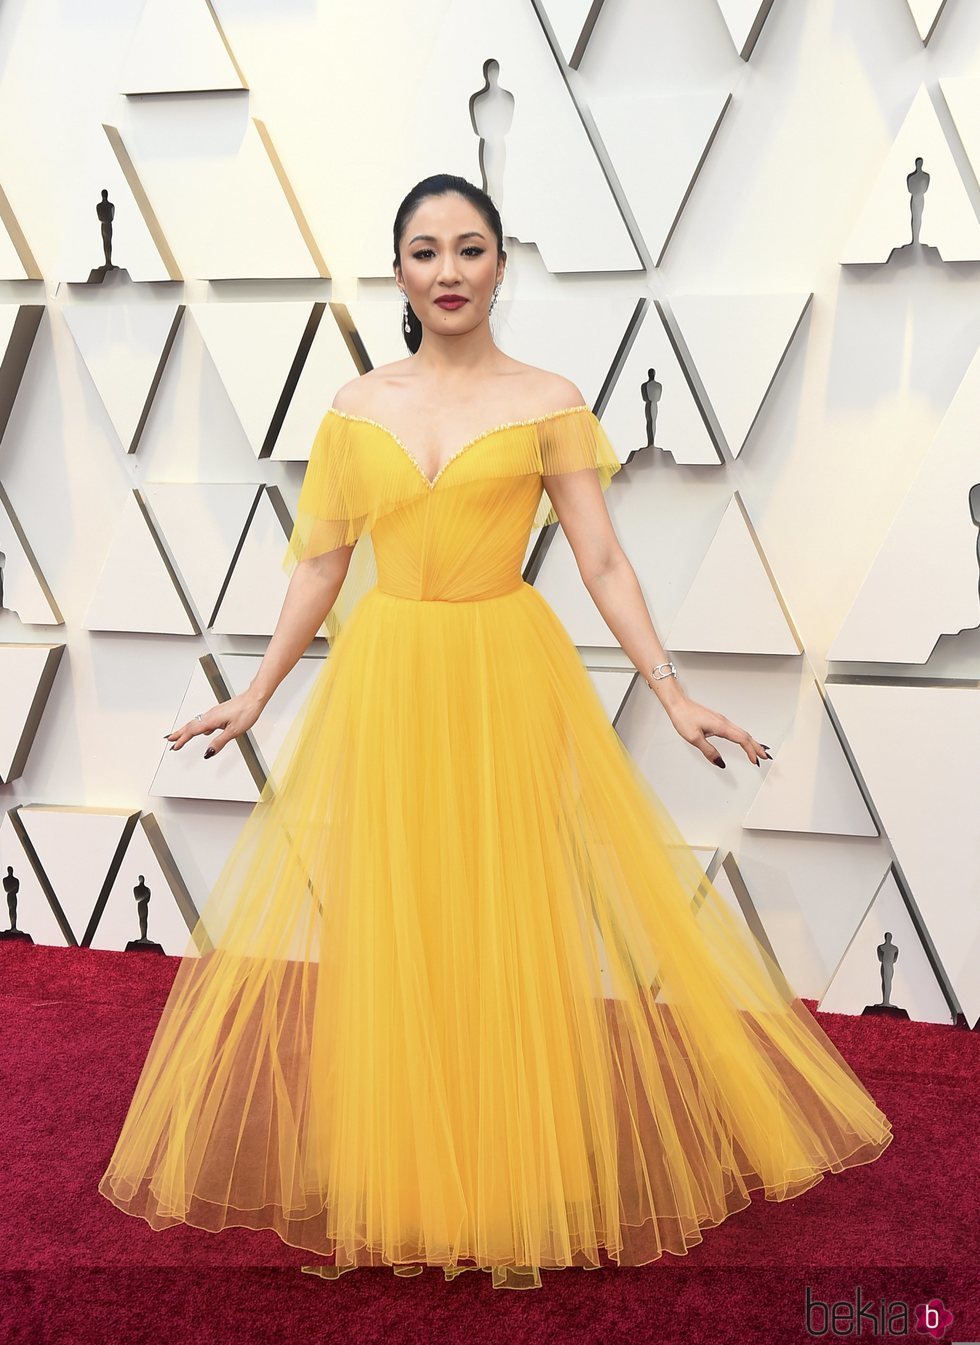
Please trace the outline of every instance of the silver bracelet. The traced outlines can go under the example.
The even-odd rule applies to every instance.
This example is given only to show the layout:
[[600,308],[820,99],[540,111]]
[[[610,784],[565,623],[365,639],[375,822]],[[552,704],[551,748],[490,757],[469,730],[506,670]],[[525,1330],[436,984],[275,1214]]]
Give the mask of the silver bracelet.
[[[672,661],[659,664],[651,670],[651,680],[662,680],[667,677],[677,677],[676,667]],[[670,671],[660,671],[666,669]]]

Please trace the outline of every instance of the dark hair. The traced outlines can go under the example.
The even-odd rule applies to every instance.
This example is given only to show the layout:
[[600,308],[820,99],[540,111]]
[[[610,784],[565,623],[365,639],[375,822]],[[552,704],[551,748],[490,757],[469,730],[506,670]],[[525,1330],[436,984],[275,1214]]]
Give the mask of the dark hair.
[[[463,196],[478,210],[495,236],[499,255],[505,256],[501,218],[498,209],[488,194],[465,178],[450,174],[435,174],[421,180],[405,196],[397,210],[393,226],[394,262],[401,266],[399,241],[409,219],[419,204],[425,199],[453,192]],[[422,325],[409,302],[407,310],[410,330],[406,333],[402,322],[402,332],[407,346],[413,355],[420,347],[422,336]]]

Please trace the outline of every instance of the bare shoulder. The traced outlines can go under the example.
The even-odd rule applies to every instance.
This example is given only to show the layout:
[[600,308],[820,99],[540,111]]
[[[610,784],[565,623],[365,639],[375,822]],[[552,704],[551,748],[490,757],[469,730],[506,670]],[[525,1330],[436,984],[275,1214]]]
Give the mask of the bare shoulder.
[[[511,406],[513,417],[546,415],[554,411],[588,405],[581,391],[570,379],[555,372],[509,358],[482,390],[483,397],[476,396],[473,400],[491,402],[497,408]],[[339,412],[371,418],[387,410],[394,395],[396,403],[414,383],[411,361],[407,358],[378,366],[340,386],[336,391],[332,405]]]
[[335,409],[352,414],[370,415],[372,404],[376,399],[380,388],[403,373],[409,361],[405,359],[378,366],[354,378],[337,388],[332,404]]
[[523,368],[523,378],[528,390],[527,401],[541,407],[543,413],[586,405],[586,400],[578,386],[562,375],[552,371],[526,364]]

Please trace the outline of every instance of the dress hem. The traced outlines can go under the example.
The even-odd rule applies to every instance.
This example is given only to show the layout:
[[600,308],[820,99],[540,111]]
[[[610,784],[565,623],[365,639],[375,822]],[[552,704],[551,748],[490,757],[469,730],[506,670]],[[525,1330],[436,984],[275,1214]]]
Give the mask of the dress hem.
[[[836,1174],[875,1162],[895,1139],[890,1122],[880,1139],[872,1141],[865,1140],[840,1157],[813,1172],[811,1180],[781,1195],[768,1193],[764,1183],[743,1184],[745,1199],[729,1208],[717,1219],[697,1220],[697,1237],[684,1237],[685,1247],[681,1250],[663,1246],[655,1256],[623,1262],[620,1255],[625,1245],[621,1242],[610,1248],[604,1237],[598,1242],[598,1250],[605,1253],[610,1263],[590,1260],[583,1263],[570,1260],[539,1262],[537,1269],[616,1269],[646,1266],[662,1259],[664,1254],[682,1258],[704,1241],[703,1232],[717,1227],[752,1204],[752,1194],[765,1191],[764,1199],[770,1203],[786,1203],[809,1191],[830,1173]],[[253,1231],[270,1230],[287,1246],[318,1255],[336,1255],[336,1248],[312,1247],[307,1243],[293,1241],[272,1223],[240,1223],[226,1222],[214,1227],[181,1216],[166,1216],[158,1220],[119,1201],[111,1191],[111,1183],[104,1177],[97,1190],[112,1204],[122,1212],[142,1219],[154,1232],[182,1224],[206,1232],[218,1233],[228,1228],[247,1228]],[[355,1253],[368,1249],[372,1260],[342,1265],[343,1270],[418,1265],[454,1270],[494,1269],[486,1264],[460,1265],[460,1259],[392,1260],[379,1248],[364,1242],[357,1243]],[[656,1214],[638,1224],[621,1221],[621,1228],[641,1229],[656,1221]],[[568,1256],[588,1255],[595,1250],[580,1244],[569,1248]],[[869,1157],[848,1161],[854,1154],[870,1146],[875,1150]],[[525,1267],[527,1262],[496,1262],[494,1267]],[[496,1282],[493,1287],[514,1287]],[[319,1273],[319,1269],[311,1268],[311,1273]],[[464,1255],[463,1261],[475,1259]],[[733,1184],[726,1194],[736,1189]]]

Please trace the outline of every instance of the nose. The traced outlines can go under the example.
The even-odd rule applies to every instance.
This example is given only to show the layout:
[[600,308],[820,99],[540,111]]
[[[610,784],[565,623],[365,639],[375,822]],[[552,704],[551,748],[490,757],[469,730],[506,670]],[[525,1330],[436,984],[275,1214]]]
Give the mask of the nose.
[[443,283],[455,283],[459,278],[459,271],[455,255],[450,248],[444,254],[444,260],[442,265],[439,269],[439,280]]

